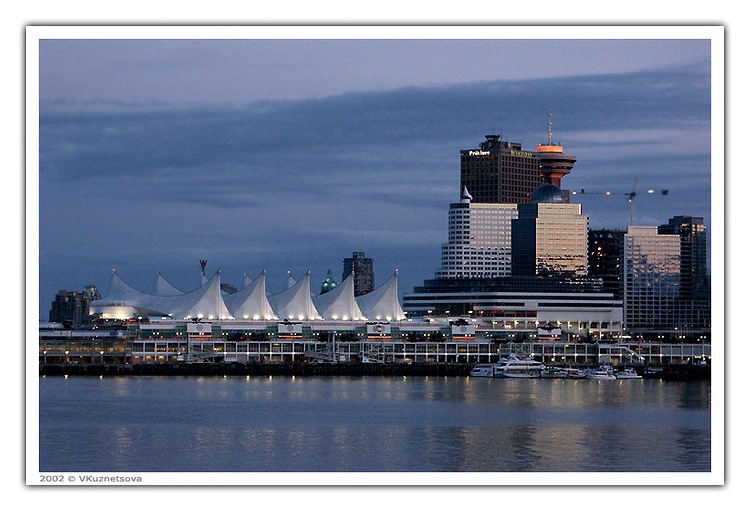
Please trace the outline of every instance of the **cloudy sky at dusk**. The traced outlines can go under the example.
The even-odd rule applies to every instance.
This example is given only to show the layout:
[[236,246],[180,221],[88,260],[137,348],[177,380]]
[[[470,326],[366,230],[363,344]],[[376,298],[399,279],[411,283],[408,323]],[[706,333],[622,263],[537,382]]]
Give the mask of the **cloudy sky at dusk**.
[[[106,292],[112,267],[128,283],[150,292],[157,272],[186,292],[199,284],[199,259],[207,259],[210,274],[221,268],[223,281],[240,286],[244,272],[253,277],[267,269],[269,290],[281,291],[287,269],[297,278],[311,271],[314,292],[329,268],[340,280],[343,258],[359,250],[375,260],[376,285],[382,284],[398,267],[402,294],[434,275],[447,234],[447,208],[459,196],[459,151],[477,147],[487,133],[495,133],[530,150],[546,140],[548,112],[553,112],[553,139],[579,160],[562,188],[616,192],[612,197],[590,195],[579,199],[592,228],[626,228],[631,213],[624,194],[637,187],[636,223],[655,226],[676,215],[702,216],[711,227],[711,43],[702,32],[691,38],[652,39],[635,31],[628,39],[589,39],[584,32],[557,34],[555,39],[512,39],[499,30],[491,39],[450,38],[404,39],[403,31],[388,39],[304,39],[292,32],[280,39],[266,39],[248,31],[243,39],[119,39],[116,29],[105,39],[67,39],[61,30],[39,41],[39,316],[45,320],[56,291],[94,284]],[[668,195],[646,195],[647,189],[669,189]]]

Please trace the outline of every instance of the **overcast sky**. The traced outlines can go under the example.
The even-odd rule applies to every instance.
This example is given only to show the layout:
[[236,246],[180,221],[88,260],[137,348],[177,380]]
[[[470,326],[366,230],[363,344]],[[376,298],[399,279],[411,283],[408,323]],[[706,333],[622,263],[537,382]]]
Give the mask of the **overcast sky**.
[[[562,188],[616,192],[614,197],[592,195],[579,199],[592,228],[626,228],[631,213],[624,194],[637,187],[636,218],[640,225],[658,225],[677,215],[702,216],[711,225],[711,45],[709,39],[587,39],[585,30],[577,39],[471,39],[469,34],[457,39],[398,40],[288,39],[116,40],[59,38],[42,37],[39,46],[39,253],[40,317],[45,320],[56,291],[93,284],[106,292],[112,267],[125,281],[150,292],[158,271],[185,292],[199,285],[199,259],[207,259],[210,274],[221,268],[222,280],[240,287],[244,272],[253,277],[266,269],[270,291],[281,291],[287,269],[297,278],[310,270],[315,293],[329,268],[340,280],[343,258],[358,250],[375,259],[376,285],[382,284],[398,267],[402,294],[432,276],[440,261],[440,247],[447,239],[447,206],[459,198],[459,150],[476,148],[486,134],[495,133],[530,150],[546,140],[548,112],[553,111],[553,140],[579,159]],[[647,189],[669,189],[668,196],[645,194]]]

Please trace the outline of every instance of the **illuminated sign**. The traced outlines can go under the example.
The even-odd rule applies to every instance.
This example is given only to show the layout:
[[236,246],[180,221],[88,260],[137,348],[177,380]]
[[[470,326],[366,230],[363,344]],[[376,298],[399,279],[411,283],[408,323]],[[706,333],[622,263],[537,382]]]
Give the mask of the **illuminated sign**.
[[511,150],[510,153],[513,156],[532,157],[534,156],[534,154],[530,152],[524,151]]
[[482,156],[489,155],[491,151],[485,150],[469,150],[469,153],[468,151],[469,156]]

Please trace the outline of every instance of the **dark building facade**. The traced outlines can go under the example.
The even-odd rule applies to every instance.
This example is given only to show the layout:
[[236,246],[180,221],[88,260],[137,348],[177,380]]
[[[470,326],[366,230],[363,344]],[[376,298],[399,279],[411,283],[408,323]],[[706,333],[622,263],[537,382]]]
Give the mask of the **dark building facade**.
[[461,191],[465,187],[471,195],[473,203],[504,203],[521,204],[530,202],[532,194],[542,183],[540,172],[540,162],[538,156],[533,152],[523,150],[521,144],[502,141],[499,135],[486,135],[486,140],[479,144],[479,149],[464,150],[460,151],[461,165]]
[[602,230],[590,230],[588,234],[588,273],[590,277],[601,278],[604,291],[611,293],[618,299],[622,300],[622,266],[623,246],[625,231],[604,229]]
[[658,230],[659,234],[676,234],[680,236],[680,299],[703,300],[710,300],[710,286],[707,265],[707,237],[703,217],[677,216],[670,219],[667,224],[659,226]]
[[374,267],[372,258],[366,258],[364,252],[353,252],[352,257],[344,259],[343,266],[342,281],[346,280],[349,275],[354,274],[354,295],[358,296],[369,293],[374,290]]
[[89,314],[89,306],[92,301],[102,298],[100,294],[95,286],[86,286],[85,291],[77,291],[61,290],[56,294],[55,299],[52,303],[49,315],[49,322],[68,323],[72,325],[81,325],[87,322]]

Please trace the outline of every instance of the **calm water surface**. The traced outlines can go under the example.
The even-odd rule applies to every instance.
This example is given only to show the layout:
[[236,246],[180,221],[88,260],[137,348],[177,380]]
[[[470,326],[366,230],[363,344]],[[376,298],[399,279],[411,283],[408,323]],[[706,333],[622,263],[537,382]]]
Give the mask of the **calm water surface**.
[[665,472],[710,471],[710,382],[549,380],[530,380],[424,377],[275,377],[40,377],[40,471],[151,472],[220,472],[329,471],[360,472],[487,471],[491,472],[568,471]]

